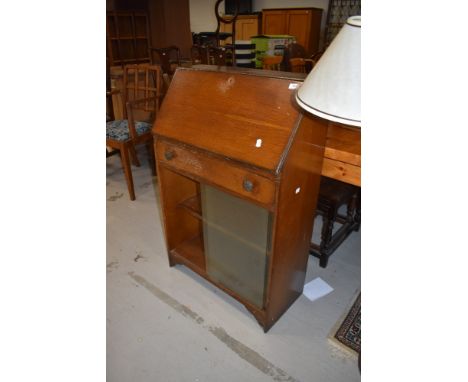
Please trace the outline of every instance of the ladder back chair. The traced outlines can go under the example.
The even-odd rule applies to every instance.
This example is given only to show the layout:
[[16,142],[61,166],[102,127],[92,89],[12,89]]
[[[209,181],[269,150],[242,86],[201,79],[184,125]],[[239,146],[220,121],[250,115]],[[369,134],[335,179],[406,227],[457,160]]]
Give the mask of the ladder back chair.
[[112,120],[106,122],[106,145],[119,151],[129,193],[130,199],[135,201],[135,194],[130,159],[131,158],[134,165],[141,166],[136,154],[135,146],[141,144],[146,144],[150,157],[153,174],[155,174],[155,167],[153,145],[153,140],[151,132],[153,122],[159,109],[161,93],[161,70],[159,66],[148,64],[132,65],[124,66],[123,77],[123,87],[121,92],[124,105],[124,118],[121,120]]

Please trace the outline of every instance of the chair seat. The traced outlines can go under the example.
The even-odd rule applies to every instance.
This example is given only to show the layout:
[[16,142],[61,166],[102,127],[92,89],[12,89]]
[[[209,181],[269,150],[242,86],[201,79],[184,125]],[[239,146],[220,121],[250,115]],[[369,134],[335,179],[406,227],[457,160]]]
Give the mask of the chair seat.
[[[130,139],[130,134],[128,124],[128,120],[116,120],[112,121],[106,122],[106,139],[109,139],[117,141],[125,141]],[[135,121],[135,128],[138,135],[141,135],[150,131],[152,127],[151,123],[139,121]]]

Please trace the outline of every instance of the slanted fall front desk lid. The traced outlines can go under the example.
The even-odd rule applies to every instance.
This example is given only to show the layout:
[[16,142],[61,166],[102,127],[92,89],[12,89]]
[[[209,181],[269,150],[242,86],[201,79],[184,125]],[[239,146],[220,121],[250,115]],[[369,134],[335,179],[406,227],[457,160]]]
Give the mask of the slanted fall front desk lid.
[[[177,70],[162,105],[153,129],[154,135],[165,137],[273,172],[277,172],[293,138],[301,113],[293,98],[295,89],[302,81],[301,76],[286,73],[247,69],[241,70],[205,66],[194,68]],[[280,78],[269,77],[274,75]]]

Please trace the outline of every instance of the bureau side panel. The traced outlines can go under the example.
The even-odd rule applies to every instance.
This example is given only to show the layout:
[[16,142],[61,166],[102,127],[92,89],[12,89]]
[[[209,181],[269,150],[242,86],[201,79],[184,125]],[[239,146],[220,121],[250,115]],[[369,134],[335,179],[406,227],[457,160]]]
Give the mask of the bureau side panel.
[[319,189],[322,165],[328,122],[308,114],[303,117],[290,150],[282,171],[277,203],[277,212],[274,227],[275,231],[273,253],[267,295],[267,319],[265,330],[269,329],[300,295],[303,289],[308,258],[308,252]]

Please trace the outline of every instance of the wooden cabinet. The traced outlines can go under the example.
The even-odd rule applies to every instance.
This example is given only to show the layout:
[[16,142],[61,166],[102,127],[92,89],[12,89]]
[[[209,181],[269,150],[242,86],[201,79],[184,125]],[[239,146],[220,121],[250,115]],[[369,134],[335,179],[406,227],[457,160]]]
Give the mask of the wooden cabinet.
[[[150,57],[148,53],[148,47],[167,47],[173,45],[179,46],[182,57],[190,57],[190,49],[192,45],[192,37],[190,27],[189,0],[106,0],[107,13],[108,57],[109,65],[120,65],[132,62],[140,62],[149,61]],[[115,26],[119,27],[118,35]],[[111,43],[108,42],[111,36]],[[114,16],[117,11],[117,17]]]
[[245,69],[197,65],[191,68],[179,68],[174,76],[153,128],[163,222],[170,266],[181,264],[194,271],[242,303],[255,317],[266,332],[302,293],[319,184],[328,123],[310,114],[303,115],[293,100],[294,85],[300,82],[302,78],[292,73],[276,73]]
[[[235,38],[236,41],[243,40],[250,40],[254,36],[261,34],[261,14],[253,14],[251,15],[238,15],[235,24],[236,33]],[[232,33],[232,24],[220,23],[220,32]],[[232,17],[226,16],[224,17],[228,20],[232,19]],[[223,40],[222,45],[226,44]]]
[[287,24],[286,11],[282,10],[264,10],[262,14],[262,34],[274,35],[287,34],[288,28]]
[[264,9],[262,12],[262,34],[284,34],[291,35],[296,37],[296,42],[304,47],[309,55],[316,53],[319,49],[321,20],[323,10],[318,8],[289,8],[285,9]]

